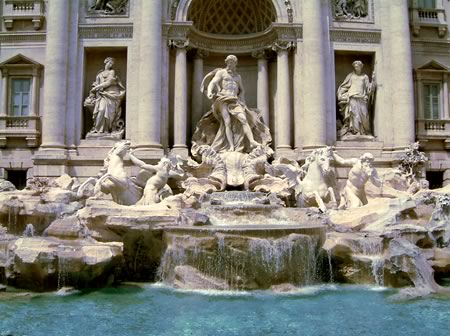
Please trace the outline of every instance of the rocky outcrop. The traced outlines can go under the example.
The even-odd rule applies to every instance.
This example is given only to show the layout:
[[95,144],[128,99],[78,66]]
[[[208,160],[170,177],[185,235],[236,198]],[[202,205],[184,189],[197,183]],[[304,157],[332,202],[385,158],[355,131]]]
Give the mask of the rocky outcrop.
[[117,272],[116,268],[121,268],[123,263],[122,252],[122,243],[100,243],[83,240],[70,242],[53,238],[42,238],[20,238],[9,245],[6,275],[6,280],[9,285],[40,291],[70,286],[77,288],[96,287],[104,286],[113,283]]
[[117,204],[110,200],[96,199],[87,199],[85,207],[78,212],[77,216],[81,224],[89,229],[92,237],[97,240],[105,242],[110,241],[122,241],[122,236],[128,232],[137,230],[142,231],[146,231],[172,225],[177,225],[179,216],[179,211],[163,207],[157,204],[145,206],[126,206]]

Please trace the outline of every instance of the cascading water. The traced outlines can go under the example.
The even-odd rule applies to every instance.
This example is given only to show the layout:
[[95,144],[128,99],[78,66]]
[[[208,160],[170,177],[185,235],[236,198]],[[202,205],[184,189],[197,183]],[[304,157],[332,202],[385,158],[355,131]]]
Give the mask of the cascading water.
[[198,271],[199,277],[206,277],[215,281],[212,285],[215,289],[219,278],[229,289],[236,289],[267,288],[274,284],[289,283],[296,285],[310,285],[318,282],[318,237],[297,234],[293,234],[279,239],[246,237],[217,233],[212,236],[202,237],[182,236],[172,235],[169,239],[169,245],[163,256],[159,271],[160,280],[165,283],[176,286],[177,276],[177,267],[188,266],[193,270]]
[[35,229],[33,225],[34,224],[27,224],[25,229],[23,233],[23,236],[26,237],[34,237],[35,233]]
[[8,209],[8,231],[15,233],[17,229],[18,219],[19,214],[20,212],[24,207],[24,206],[23,202],[18,199],[18,197],[11,197],[11,199],[6,202],[5,201],[5,205]]
[[371,275],[377,285],[383,287],[385,283],[384,282],[384,270],[385,260],[383,254],[383,245],[381,239],[369,239],[359,239],[354,249],[359,253],[366,259],[370,260]]

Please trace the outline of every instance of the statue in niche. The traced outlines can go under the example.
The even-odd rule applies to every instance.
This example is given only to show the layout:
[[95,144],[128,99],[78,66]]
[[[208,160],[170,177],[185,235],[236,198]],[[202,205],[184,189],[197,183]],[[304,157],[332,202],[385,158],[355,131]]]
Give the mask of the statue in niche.
[[111,15],[118,14],[122,14],[126,13],[128,2],[128,0],[95,0],[91,2],[91,6],[89,7],[89,11],[91,12],[95,11],[99,11],[103,12],[103,14]]
[[334,4],[335,12],[335,19],[359,19],[364,18],[368,16],[368,0],[335,0],[335,6]]
[[93,85],[89,95],[84,102],[84,106],[93,109],[93,126],[86,138],[122,139],[124,132],[124,123],[121,118],[121,104],[126,92],[125,88],[113,68],[115,60],[111,57],[107,57],[104,62],[105,68],[99,72]]
[[368,75],[362,73],[363,63],[358,60],[352,63],[354,71],[346,76],[345,80],[339,87],[337,91],[337,97],[341,115],[343,116],[343,124],[338,134],[341,139],[350,136],[373,136],[372,132],[370,128],[370,115],[369,111],[374,102],[374,95],[376,87],[375,80],[375,74],[372,75],[372,82],[370,82]]
[[130,149],[129,155],[130,161],[142,169],[136,179],[134,179],[135,183],[139,185],[145,185],[142,197],[135,205],[147,205],[159,203],[164,199],[173,194],[172,190],[167,183],[170,177],[182,177],[186,174],[180,166],[181,161],[180,157],[175,158],[175,162],[165,157],[161,158],[157,165],[147,164],[134,156]]
[[207,96],[213,103],[210,111],[205,114],[198,123],[192,139],[193,144],[191,152],[195,153],[200,146],[209,145],[218,153],[229,152],[234,152],[249,153],[258,146],[267,146],[271,141],[271,136],[268,128],[264,123],[258,110],[249,109],[246,105],[241,77],[236,71],[237,57],[233,55],[230,55],[225,58],[226,67],[216,69],[206,75],[201,86],[201,92],[206,93]]
[[368,202],[365,191],[365,184],[370,180],[376,187],[381,187],[382,183],[374,166],[374,156],[370,153],[365,153],[358,159],[355,158],[351,159],[345,159],[333,152],[333,156],[337,164],[345,166],[352,166],[349,172],[347,181],[345,186],[341,192],[341,202],[339,206],[340,209],[356,208],[368,204]]

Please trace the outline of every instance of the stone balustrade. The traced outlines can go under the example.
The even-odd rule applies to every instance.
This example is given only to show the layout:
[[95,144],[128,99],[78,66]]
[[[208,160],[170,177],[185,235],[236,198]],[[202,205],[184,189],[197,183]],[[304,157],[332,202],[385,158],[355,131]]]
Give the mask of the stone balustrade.
[[0,116],[0,147],[6,147],[8,138],[25,138],[27,143],[27,147],[36,147],[39,145],[40,131],[40,116]]
[[27,20],[32,21],[33,26],[35,30],[39,30],[42,26],[45,18],[44,11],[44,1],[40,0],[22,1],[5,0],[3,3],[3,18],[6,30],[10,30],[13,29],[14,21],[19,20]]

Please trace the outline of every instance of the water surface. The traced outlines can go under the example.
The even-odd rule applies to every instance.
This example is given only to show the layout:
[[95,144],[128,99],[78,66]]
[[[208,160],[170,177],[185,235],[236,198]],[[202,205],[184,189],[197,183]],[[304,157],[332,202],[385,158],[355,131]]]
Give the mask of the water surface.
[[450,299],[437,297],[399,303],[388,299],[395,291],[374,288],[347,286],[322,286],[301,288],[297,291],[287,294],[277,294],[262,291],[252,292],[210,292],[177,291],[158,285],[147,285],[142,287],[134,286],[79,292],[69,295],[45,294],[12,298],[10,294],[0,293],[0,336],[51,335],[80,335],[84,336],[129,335],[296,335],[449,335],[450,321]]

